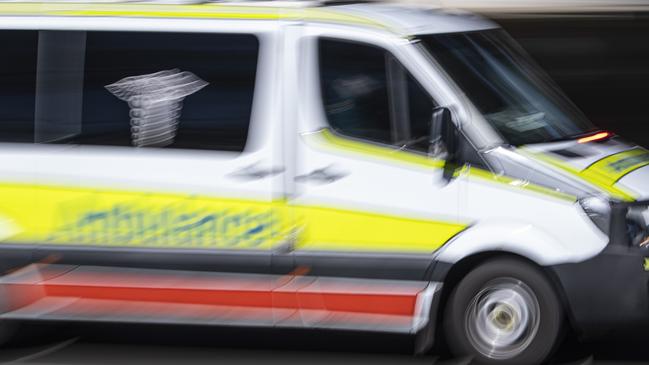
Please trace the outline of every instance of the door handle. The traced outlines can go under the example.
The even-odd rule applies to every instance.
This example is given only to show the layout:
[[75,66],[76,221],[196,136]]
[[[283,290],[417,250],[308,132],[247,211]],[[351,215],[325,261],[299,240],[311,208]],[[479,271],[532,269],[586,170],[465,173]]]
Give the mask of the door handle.
[[279,244],[271,249],[272,253],[278,255],[283,255],[292,253],[295,249],[295,245],[294,240],[290,239],[286,241]]
[[292,253],[295,249],[296,243],[302,231],[302,226],[294,226],[287,235],[287,237],[281,242],[275,246],[271,249],[272,253],[278,255],[284,255]]
[[331,171],[331,166],[326,167],[314,170],[307,174],[303,175],[299,175],[294,178],[298,182],[313,182],[321,184],[325,184],[332,183],[341,179],[347,176],[348,174],[347,172],[337,171]]
[[279,174],[284,172],[286,170],[282,167],[261,167],[257,164],[252,164],[241,169],[228,174],[228,176],[239,179],[246,180],[256,180],[261,179]]

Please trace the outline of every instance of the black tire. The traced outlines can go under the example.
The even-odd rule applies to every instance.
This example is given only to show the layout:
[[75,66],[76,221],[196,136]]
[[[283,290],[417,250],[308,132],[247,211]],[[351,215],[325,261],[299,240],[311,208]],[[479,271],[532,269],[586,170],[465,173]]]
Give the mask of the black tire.
[[[472,358],[474,362],[484,364],[540,364],[549,358],[562,336],[563,308],[553,287],[540,269],[515,258],[500,258],[488,261],[471,271],[458,283],[449,296],[444,313],[444,326],[445,338],[450,350],[454,356]],[[495,338],[502,342],[494,345]]]

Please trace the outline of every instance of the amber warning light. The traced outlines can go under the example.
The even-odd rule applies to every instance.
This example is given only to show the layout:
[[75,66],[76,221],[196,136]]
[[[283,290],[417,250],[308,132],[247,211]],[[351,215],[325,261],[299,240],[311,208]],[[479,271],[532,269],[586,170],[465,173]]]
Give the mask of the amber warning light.
[[577,141],[579,144],[593,142],[605,140],[611,138],[614,134],[610,132],[606,131],[602,131],[604,132],[600,132],[584,137],[578,139]]

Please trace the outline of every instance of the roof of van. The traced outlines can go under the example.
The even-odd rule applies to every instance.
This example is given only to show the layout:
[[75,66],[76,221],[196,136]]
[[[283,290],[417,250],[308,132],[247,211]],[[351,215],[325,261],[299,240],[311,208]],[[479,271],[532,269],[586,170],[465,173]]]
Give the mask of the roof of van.
[[328,23],[377,28],[402,35],[408,35],[470,31],[497,27],[494,23],[471,13],[453,10],[433,9],[376,2],[369,2],[329,6],[324,3],[301,1],[287,1],[227,2],[223,3],[209,2],[193,4],[179,4],[168,0],[133,2],[97,1],[91,2],[59,1],[32,2],[31,1],[0,1],[0,17],[17,16],[86,17],[178,18],[210,19],[283,20],[291,20],[321,23]]

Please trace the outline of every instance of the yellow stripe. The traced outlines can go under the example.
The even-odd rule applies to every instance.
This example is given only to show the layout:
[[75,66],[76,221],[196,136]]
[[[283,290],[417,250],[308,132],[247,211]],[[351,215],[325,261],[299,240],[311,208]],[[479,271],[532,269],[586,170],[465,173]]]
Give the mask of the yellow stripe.
[[339,136],[333,133],[328,129],[323,129],[317,132],[305,135],[309,140],[324,142],[321,146],[335,150],[342,150],[352,152],[360,153],[364,155],[381,158],[403,163],[410,164],[421,167],[427,167],[442,168],[444,165],[444,161],[413,153],[404,151],[392,146],[373,144]]
[[575,196],[534,184],[519,179],[515,179],[507,176],[493,174],[492,172],[481,169],[475,167],[471,167],[468,172],[470,178],[476,178],[506,186],[512,188],[517,188],[535,192],[541,194],[570,202],[576,202],[577,198]]
[[581,173],[596,174],[600,176],[603,181],[607,181],[611,185],[613,185],[619,181],[625,175],[642,167],[649,165],[649,151],[641,148],[635,148],[630,150],[614,154],[594,163]]
[[597,187],[611,195],[612,197],[626,201],[634,201],[635,197],[630,193],[618,187],[614,186],[616,179],[596,169],[579,170],[564,162],[545,153],[538,152],[534,152],[524,148],[520,148],[519,151],[531,157],[549,164],[582,179],[587,182]]
[[[328,129],[323,129],[317,132],[304,135],[307,141],[315,142],[316,146],[324,148],[331,151],[346,151],[384,160],[421,167],[438,169],[444,167],[444,161],[426,156],[402,150],[392,146],[381,145],[358,141],[336,135]],[[538,185],[505,176],[496,175],[491,172],[475,167],[469,169],[465,168],[455,174],[467,173],[470,177],[511,189],[526,190],[567,201],[572,202],[576,202],[576,197],[563,193]]]
[[379,252],[383,251],[413,253],[430,253],[436,250],[458,233],[466,228],[468,224],[462,224],[440,221],[416,219],[380,214],[368,213],[323,207],[315,207],[299,206],[296,214],[305,222],[303,231],[299,234],[296,248],[300,250],[349,251],[358,251]]
[[[297,248],[303,250],[353,251],[431,253],[468,226],[466,223],[414,218],[356,210],[337,209],[332,207],[292,206],[285,200],[262,201],[217,197],[116,190],[5,183],[0,185],[0,241],[15,243],[39,243],[59,245],[75,244],[92,246],[231,249],[250,249],[267,250],[297,236]],[[314,135],[323,139],[325,148],[362,153],[371,157],[432,168],[441,168],[441,161],[387,147],[377,146],[338,137],[327,131]],[[496,176],[486,171],[471,169],[470,176],[513,188],[521,188],[510,184],[516,180]],[[548,189],[532,186],[531,190],[548,195]],[[560,198],[568,198],[558,193],[550,195]]]
[[130,3],[116,4],[44,3],[0,3],[0,16],[61,16],[84,17],[127,17],[150,18],[179,18],[212,19],[270,20],[299,20],[360,25],[393,31],[389,25],[365,17],[341,13],[331,9],[266,7],[262,6],[241,6],[222,4],[181,5],[147,4],[134,4]]
[[14,243],[124,247],[229,249],[244,250],[268,250],[297,236],[298,249],[308,250],[432,253],[454,235],[464,229],[466,225],[439,221],[418,219],[353,210],[306,206],[290,206],[286,200],[262,201],[203,196],[96,189],[7,183],[0,185],[0,243]]
[[292,228],[284,201],[267,202],[185,195],[30,185],[12,184],[1,184],[0,189],[0,241],[15,243],[75,244],[97,246],[204,248],[268,250],[275,244],[284,241]]
[[[467,227],[467,224],[454,223],[442,221],[414,219],[373,213],[367,213],[322,207],[302,207],[298,208],[298,215],[306,220],[305,231],[301,233],[297,246],[303,250],[319,250],[389,251],[429,253],[435,251],[455,235]],[[326,128],[318,132],[306,135],[306,140],[333,151],[345,151],[363,154],[363,155],[421,167],[443,168],[443,161],[403,151],[396,148],[371,144],[337,136]]]

